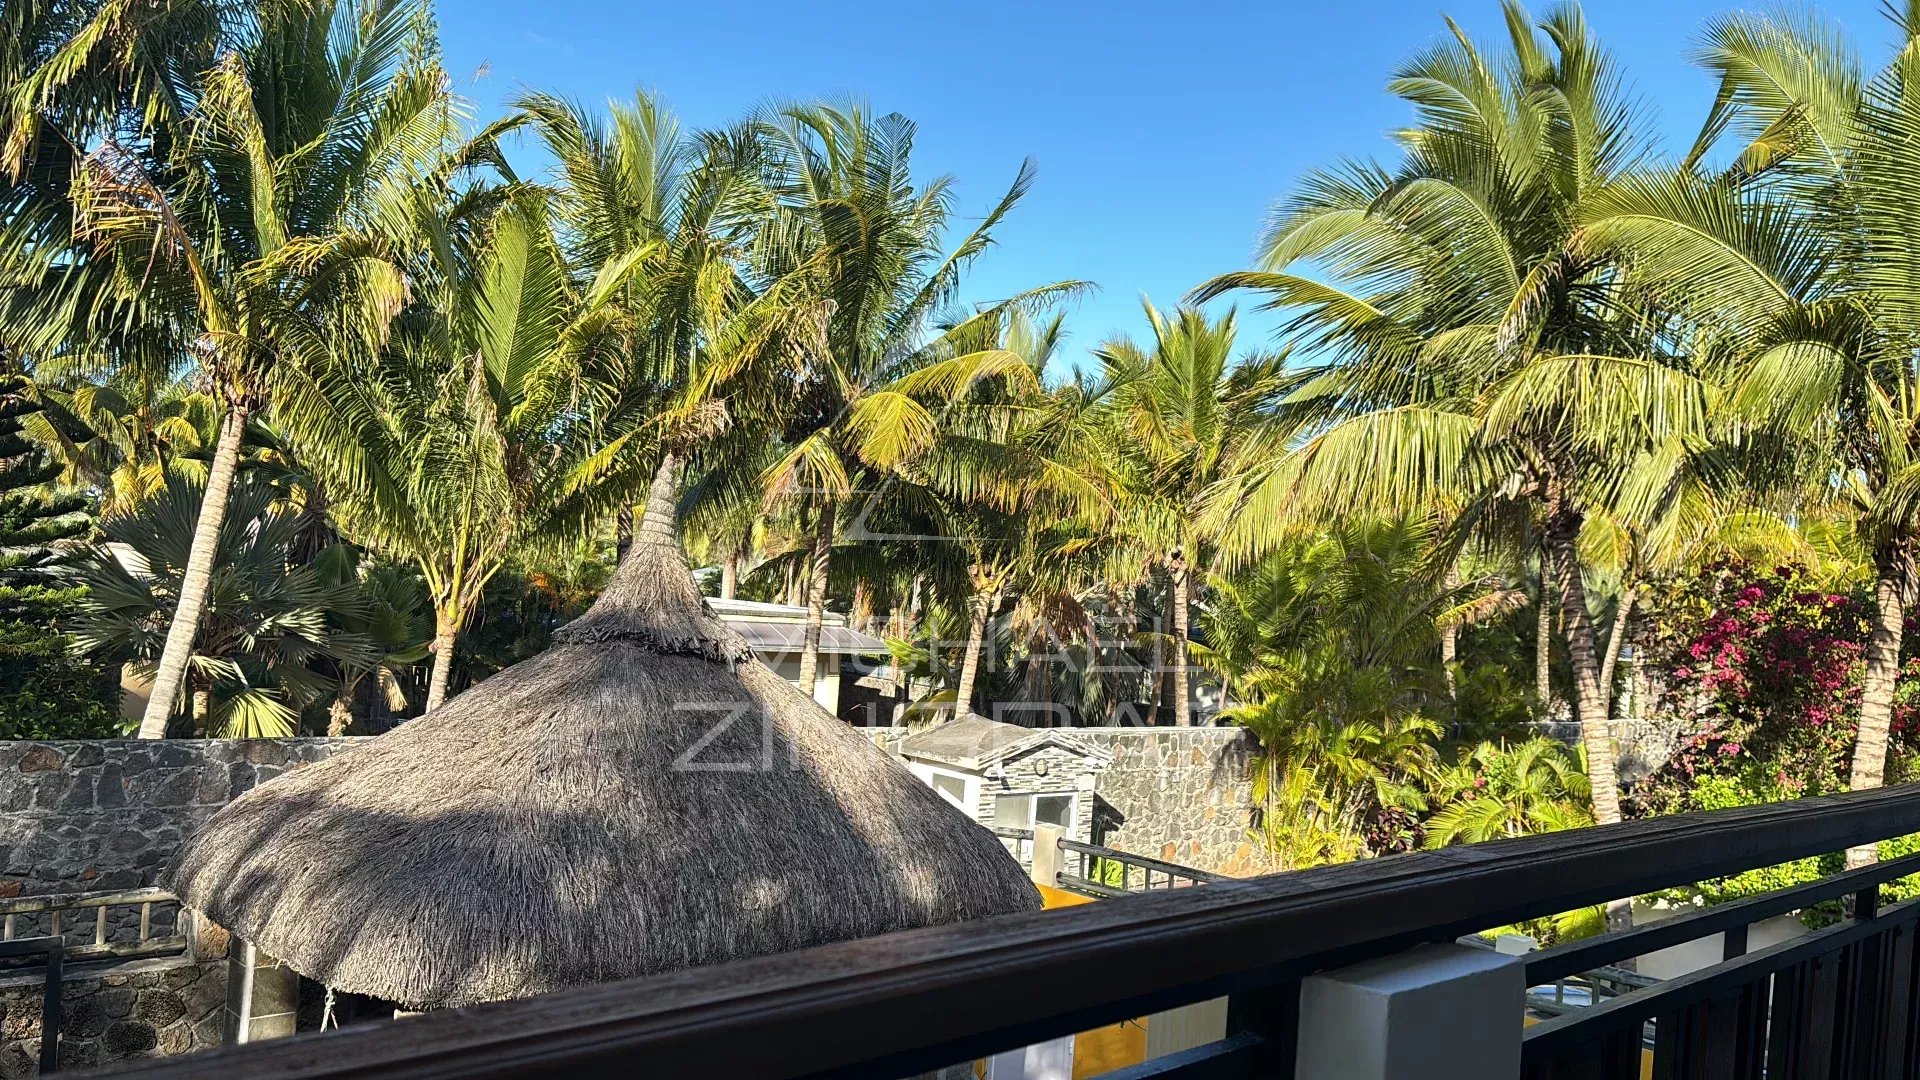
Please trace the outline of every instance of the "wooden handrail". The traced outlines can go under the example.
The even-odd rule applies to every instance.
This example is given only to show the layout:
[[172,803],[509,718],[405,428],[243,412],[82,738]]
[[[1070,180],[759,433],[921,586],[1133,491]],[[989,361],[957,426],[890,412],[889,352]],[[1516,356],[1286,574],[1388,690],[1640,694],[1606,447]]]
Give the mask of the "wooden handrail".
[[112,906],[128,906],[146,903],[166,903],[177,902],[176,896],[164,889],[149,887],[114,891],[27,895],[0,900],[0,915],[35,913],[58,909],[73,909]]
[[1920,831],[1920,786],[1911,786],[1637,822],[1433,851],[884,936],[717,966],[426,1015],[398,1024],[293,1037],[153,1064],[123,1075],[157,1078],[379,1078],[679,1075],[766,1079],[815,1075],[896,1077],[1230,992],[1276,985],[1302,974],[1493,926]]

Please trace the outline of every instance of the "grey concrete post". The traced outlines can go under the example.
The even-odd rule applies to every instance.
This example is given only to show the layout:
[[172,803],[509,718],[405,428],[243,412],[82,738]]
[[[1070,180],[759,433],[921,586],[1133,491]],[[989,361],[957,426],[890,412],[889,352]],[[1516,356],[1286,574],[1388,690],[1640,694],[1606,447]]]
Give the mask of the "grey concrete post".
[[1033,849],[1030,876],[1036,884],[1057,888],[1064,861],[1064,853],[1059,843],[1064,833],[1062,826],[1045,823],[1036,823],[1034,827]]
[[1312,977],[1302,983],[1296,1080],[1515,1080],[1519,1076],[1525,995],[1524,963],[1518,958],[1458,944],[1429,946]]
[[299,992],[299,976],[284,964],[237,937],[232,937],[229,942],[227,972],[227,1001],[224,1012],[224,1039],[227,1044],[243,1043],[290,1035],[295,1032]]

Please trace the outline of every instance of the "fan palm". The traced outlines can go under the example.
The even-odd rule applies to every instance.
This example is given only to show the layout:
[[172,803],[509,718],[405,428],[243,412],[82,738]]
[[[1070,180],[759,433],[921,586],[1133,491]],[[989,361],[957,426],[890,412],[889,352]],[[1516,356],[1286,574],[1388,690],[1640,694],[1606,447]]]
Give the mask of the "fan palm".
[[[1730,15],[1709,27],[1704,58],[1722,87],[1687,168],[1620,179],[1583,207],[1585,245],[1625,253],[1636,279],[1693,315],[1701,353],[1727,389],[1725,406],[1739,460],[1763,491],[1797,490],[1815,506],[1847,505],[1874,568],[1878,613],[1866,651],[1859,729],[1850,774],[1855,790],[1883,783],[1904,619],[1915,601],[1920,501],[1920,380],[1911,358],[1919,341],[1920,212],[1920,8],[1892,9],[1900,37],[1897,58],[1875,78],[1866,77],[1840,35],[1822,20],[1793,16]],[[1730,139],[1738,152],[1733,164],[1716,176],[1703,174],[1705,156]],[[1851,866],[1872,860],[1871,848],[1848,853]]]
[[[357,615],[364,603],[354,583],[329,581],[312,567],[291,562],[288,554],[298,527],[298,515],[278,502],[271,485],[240,481],[216,544],[217,561],[208,583],[206,617],[199,622],[188,664],[191,707],[185,711],[192,727],[203,736],[254,738],[296,735],[300,710],[324,693],[328,680],[314,668],[316,664],[363,665],[373,660],[372,650],[363,635],[341,629],[340,617]],[[89,550],[77,563],[77,578],[88,589],[74,612],[76,645],[104,662],[130,664],[141,674],[150,673],[161,658],[184,586],[203,496],[197,483],[175,476],[162,494],[127,515],[102,521],[105,543]]]
[[[256,409],[274,403],[292,429],[304,423],[302,372],[346,341],[372,348],[405,294],[390,231],[411,184],[438,155],[455,120],[424,5],[413,0],[333,1],[250,7],[232,26],[209,65],[152,87],[156,102],[139,132],[104,131],[77,170],[72,189],[74,259],[66,290],[106,322],[134,299],[158,322],[180,328],[225,414],[209,470],[203,512],[141,730],[143,737],[161,736],[187,670],[247,420]],[[42,303],[43,323],[14,327],[16,336],[36,347],[73,329],[73,319]],[[63,61],[58,55],[22,86],[48,82]],[[105,6],[125,15],[133,4]]]
[[[1485,527],[1509,537],[1537,528],[1557,578],[1598,822],[1619,821],[1619,800],[1596,641],[1577,547],[1587,517],[1616,504],[1625,477],[1650,494],[1672,488],[1703,432],[1711,390],[1674,359],[1665,319],[1626,290],[1613,266],[1577,240],[1581,215],[1608,183],[1635,168],[1644,156],[1638,117],[1576,5],[1558,6],[1541,21],[1544,43],[1524,8],[1505,4],[1509,50],[1504,60],[1492,60],[1460,33],[1402,66],[1390,86],[1414,105],[1420,122],[1400,135],[1403,159],[1395,170],[1360,162],[1309,176],[1265,237],[1265,270],[1222,276],[1200,294],[1250,287],[1297,311],[1288,327],[1295,340],[1330,356],[1288,403],[1313,431],[1261,484],[1244,519],[1386,511],[1424,513],[1438,506],[1455,516],[1455,544]],[[1343,285],[1327,285],[1294,269],[1311,260]]]
[[333,613],[333,624],[367,643],[367,655],[356,662],[337,663],[339,675],[329,712],[327,735],[343,736],[354,721],[353,703],[362,684],[369,678],[389,714],[403,714],[409,703],[403,681],[430,652],[434,629],[431,603],[420,577],[408,567],[390,563],[366,566],[354,546],[342,543],[324,549],[311,565],[324,583],[341,588],[357,588],[362,603]]

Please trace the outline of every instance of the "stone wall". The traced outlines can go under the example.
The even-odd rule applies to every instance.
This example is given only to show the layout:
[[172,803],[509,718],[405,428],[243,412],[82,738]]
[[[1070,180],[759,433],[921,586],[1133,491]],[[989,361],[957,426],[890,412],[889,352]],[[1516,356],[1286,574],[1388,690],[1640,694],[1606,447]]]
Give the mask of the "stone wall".
[[[285,740],[132,740],[28,742],[0,741],[0,898],[148,887],[187,835],[230,799],[287,770],[326,758],[354,741],[350,739],[289,739]],[[218,1047],[226,987],[225,934],[202,922],[189,956],[70,966],[63,990],[62,1067],[79,1067]],[[42,982],[38,975],[0,977],[0,1080],[35,1074],[41,1035]],[[135,908],[113,908],[110,940],[125,940],[139,917]],[[157,904],[153,917],[157,933],[172,932],[174,912]],[[90,920],[67,928],[74,941],[91,941],[94,928]],[[45,932],[44,917],[21,917],[21,933]]]
[[1114,759],[1095,781],[1095,794],[1109,820],[1094,822],[1096,843],[1200,869],[1239,876],[1265,871],[1258,846],[1249,840],[1250,813],[1249,748],[1238,728],[1083,728],[1073,731],[1078,738],[1104,746]]
[[[61,1059],[62,1071],[119,1061],[213,1049],[221,1045],[226,984],[224,959],[199,962],[185,957],[129,962],[107,973],[69,978],[64,984]],[[0,979],[0,1080],[37,1075],[41,1033],[42,978],[36,975]]]
[[350,739],[309,738],[266,740],[121,740],[24,742],[0,741],[0,897],[146,887],[187,836],[227,801],[290,768],[321,760],[354,742]]

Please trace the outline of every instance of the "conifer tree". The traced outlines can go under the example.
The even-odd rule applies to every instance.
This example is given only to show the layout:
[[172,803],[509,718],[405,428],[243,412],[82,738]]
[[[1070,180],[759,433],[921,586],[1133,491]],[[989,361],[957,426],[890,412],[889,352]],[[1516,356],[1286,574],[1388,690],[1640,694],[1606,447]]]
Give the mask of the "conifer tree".
[[69,638],[57,626],[81,594],[56,573],[61,557],[55,546],[59,541],[82,537],[90,529],[83,495],[55,493],[48,485],[60,472],[56,465],[22,434],[22,420],[39,409],[25,394],[26,382],[17,376],[0,376],[0,738],[100,737],[111,734],[119,719],[112,686],[100,671],[75,654]]

